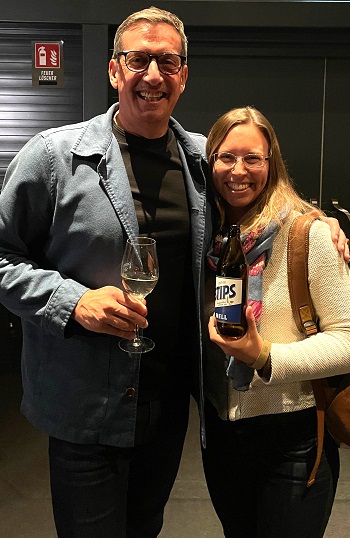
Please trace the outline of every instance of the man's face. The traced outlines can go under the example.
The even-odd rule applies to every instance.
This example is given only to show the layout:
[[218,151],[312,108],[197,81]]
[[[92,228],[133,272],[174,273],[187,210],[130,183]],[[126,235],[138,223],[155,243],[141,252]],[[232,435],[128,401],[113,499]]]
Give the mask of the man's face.
[[[176,75],[165,75],[160,72],[155,60],[151,61],[147,70],[140,73],[132,72],[126,67],[124,57],[122,55],[119,62],[115,60],[110,61],[109,69],[110,81],[113,87],[118,90],[120,107],[118,117],[118,122],[127,132],[148,138],[158,138],[166,133],[169,118],[181,94],[184,90],[188,72],[187,65],[183,66]],[[165,23],[151,24],[145,21],[141,21],[130,27],[122,36],[123,50],[143,51],[152,54],[160,54],[166,52],[181,54],[181,37],[174,27]]]

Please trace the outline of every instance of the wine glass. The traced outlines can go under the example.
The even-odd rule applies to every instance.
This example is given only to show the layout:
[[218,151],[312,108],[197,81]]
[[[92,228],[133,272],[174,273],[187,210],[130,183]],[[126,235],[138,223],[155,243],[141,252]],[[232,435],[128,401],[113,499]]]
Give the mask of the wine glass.
[[[126,245],[121,266],[121,276],[123,285],[126,291],[136,298],[141,300],[147,296],[154,288],[158,280],[159,273],[156,246],[156,241],[148,237],[135,237],[137,238],[128,239]],[[153,349],[155,345],[151,339],[140,336],[138,325],[136,325],[135,332],[135,336],[133,340],[124,339],[119,341],[119,348],[130,353],[144,353]]]

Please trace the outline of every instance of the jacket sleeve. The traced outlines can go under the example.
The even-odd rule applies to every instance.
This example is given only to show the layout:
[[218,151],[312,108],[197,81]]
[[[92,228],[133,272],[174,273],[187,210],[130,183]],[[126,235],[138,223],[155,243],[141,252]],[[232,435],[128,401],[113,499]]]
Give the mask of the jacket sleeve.
[[286,344],[278,343],[272,343],[271,354],[272,372],[270,383],[290,382],[308,380],[350,372],[350,285],[349,268],[337,251],[330,238],[329,226],[317,220],[312,226],[310,232],[309,261],[308,259],[310,293],[320,322],[320,332],[308,338]]
[[45,252],[49,243],[51,225],[55,207],[55,198],[56,180],[52,163],[43,137],[39,134],[29,141],[13,160],[7,171],[0,199],[0,301],[4,306],[17,315],[55,334],[62,336],[67,322],[77,301],[87,288],[61,274],[47,262]]

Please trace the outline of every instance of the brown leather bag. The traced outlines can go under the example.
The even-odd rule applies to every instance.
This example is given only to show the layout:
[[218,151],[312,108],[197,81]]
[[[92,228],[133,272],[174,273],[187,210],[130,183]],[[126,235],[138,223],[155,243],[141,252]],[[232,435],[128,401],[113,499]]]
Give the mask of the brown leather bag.
[[[308,282],[308,267],[309,233],[310,227],[315,218],[305,215],[295,217],[289,232],[288,245],[288,280],[290,297],[293,313],[297,327],[307,338],[318,332],[317,318],[310,294]],[[311,380],[315,398],[317,414],[317,453],[315,463],[307,483],[308,488],[314,483],[318,467],[321,459],[322,453],[325,423],[329,432],[339,444],[343,443],[350,446],[350,374],[346,374],[323,379]]]

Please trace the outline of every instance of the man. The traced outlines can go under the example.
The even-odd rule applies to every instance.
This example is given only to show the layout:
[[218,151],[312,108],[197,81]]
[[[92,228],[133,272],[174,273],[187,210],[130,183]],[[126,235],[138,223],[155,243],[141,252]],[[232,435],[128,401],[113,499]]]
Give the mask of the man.
[[[9,167],[1,196],[0,223],[0,258],[1,302],[23,319],[23,412],[32,424],[49,435],[50,473],[55,522],[59,537],[157,537],[162,525],[163,510],[176,476],[187,426],[192,361],[200,348],[199,316],[201,307],[199,292],[204,257],[211,233],[210,212],[206,212],[205,137],[186,133],[170,116],[185,87],[187,78],[187,42],[181,21],[167,11],[151,8],[130,16],[118,29],[109,70],[111,84],[119,92],[119,103],[103,115],[84,123],[50,130],[34,137],[17,156]],[[125,293],[120,279],[120,267],[126,238],[146,235],[156,238],[160,268],[159,282],[145,305]],[[132,338],[136,323],[156,342],[154,350],[146,354],[127,354],[118,348],[119,337]],[[193,342],[184,339],[182,328],[190,321],[193,330]]]
[[[149,8],[128,17],[118,29],[109,70],[111,85],[118,90],[119,102],[104,114],[84,123],[50,130],[33,137],[9,166],[0,201],[0,301],[23,319],[23,412],[32,424],[49,435],[50,475],[54,514],[58,536],[66,538],[157,537],[162,525],[163,511],[177,472],[187,426],[192,361],[199,365],[198,387],[201,392],[201,286],[205,256],[211,236],[210,212],[207,208],[205,137],[185,132],[170,114],[185,88],[187,77],[187,42],[181,21],[171,13],[155,8]],[[121,260],[126,239],[142,234],[156,238],[160,268],[160,280],[144,305],[123,292],[120,275]],[[125,353],[118,348],[118,338],[132,338],[137,323],[156,343],[154,350],[144,355]],[[193,327],[191,339],[185,339],[183,327]]]

